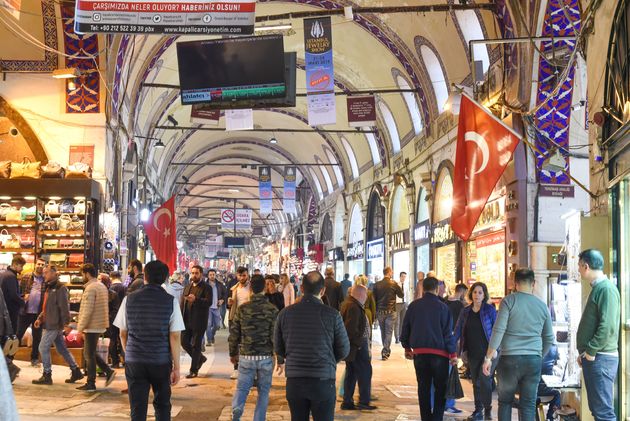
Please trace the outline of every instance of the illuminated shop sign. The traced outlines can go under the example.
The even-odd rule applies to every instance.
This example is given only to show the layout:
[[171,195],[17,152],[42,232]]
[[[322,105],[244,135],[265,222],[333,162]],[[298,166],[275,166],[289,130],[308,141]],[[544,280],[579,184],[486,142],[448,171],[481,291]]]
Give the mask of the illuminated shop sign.
[[434,247],[439,247],[450,244],[454,243],[456,239],[455,233],[451,230],[450,219],[435,223],[431,229],[430,244]]
[[384,238],[379,239],[367,242],[367,260],[370,261],[384,258]]
[[328,260],[331,261],[343,261],[344,259],[343,249],[341,247],[337,247],[328,251]]
[[364,240],[360,240],[353,243],[348,243],[347,250],[347,259],[350,260],[362,259],[364,256]]
[[431,232],[431,228],[429,222],[425,220],[425,222],[418,224],[414,225],[414,245],[420,245],[429,244],[430,240]]
[[410,245],[409,231],[405,230],[394,233],[390,235],[390,247],[392,251],[404,250],[408,250]]

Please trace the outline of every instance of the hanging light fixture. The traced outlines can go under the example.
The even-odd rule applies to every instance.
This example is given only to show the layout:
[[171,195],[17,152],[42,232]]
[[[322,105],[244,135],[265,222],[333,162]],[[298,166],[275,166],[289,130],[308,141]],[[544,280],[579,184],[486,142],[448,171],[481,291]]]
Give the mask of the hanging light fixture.
[[157,149],[163,149],[165,148],[165,144],[163,143],[161,139],[158,139],[158,140],[154,146]]

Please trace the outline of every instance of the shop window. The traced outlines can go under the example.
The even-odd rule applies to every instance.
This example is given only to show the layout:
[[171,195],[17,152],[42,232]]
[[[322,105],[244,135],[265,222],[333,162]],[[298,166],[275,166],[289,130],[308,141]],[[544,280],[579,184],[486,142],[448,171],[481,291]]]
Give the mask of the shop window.
[[409,208],[406,196],[406,189],[402,185],[398,185],[395,190],[392,198],[391,219],[391,226],[390,233],[398,232],[404,230],[409,229]]
[[[377,144],[376,138],[373,133],[365,133],[365,136],[369,146],[372,157],[373,164],[376,166],[377,165],[381,162],[380,156]],[[368,127],[362,127],[362,130],[369,130],[372,128]]]
[[399,136],[398,131],[394,117],[386,103],[382,101],[378,101],[378,107],[385,122],[386,127],[390,138],[392,149],[393,154],[397,154],[400,150],[400,140]]
[[434,91],[438,108],[440,113],[444,111],[444,107],[448,99],[449,91],[446,80],[446,76],[438,58],[431,48],[423,44],[420,48],[420,52],[431,81]]
[[[422,129],[422,121],[419,106],[414,93],[410,92],[403,92],[402,94],[410,115],[414,129],[414,134],[419,135]],[[407,90],[412,89],[408,83],[402,76],[398,75],[396,78],[396,82],[399,89]]]
[[[456,17],[462,32],[467,46],[471,40],[478,40],[485,39],[478,17],[473,10],[456,10],[455,13]],[[483,62],[483,72],[486,73],[489,67],[490,63],[487,47],[482,44],[477,44],[473,47],[475,60]]]
[[[343,174],[339,165],[334,165],[336,166],[332,166],[333,171],[337,180],[337,183],[339,187],[343,187],[344,183]],[[332,164],[338,164],[337,160],[333,154],[329,149],[325,148],[325,152],[329,162]]]
[[381,203],[378,193],[373,192],[371,196],[368,208],[368,217],[367,221],[368,227],[368,241],[374,239],[383,238],[385,234],[385,210]]
[[421,189],[419,193],[418,201],[417,214],[417,222],[420,223],[426,221],[430,219],[429,207],[426,198],[426,189]]
[[350,164],[352,174],[352,178],[354,179],[358,178],[359,174],[359,170],[357,160],[352,148],[346,138],[342,136],[341,138],[341,142],[348,157]]

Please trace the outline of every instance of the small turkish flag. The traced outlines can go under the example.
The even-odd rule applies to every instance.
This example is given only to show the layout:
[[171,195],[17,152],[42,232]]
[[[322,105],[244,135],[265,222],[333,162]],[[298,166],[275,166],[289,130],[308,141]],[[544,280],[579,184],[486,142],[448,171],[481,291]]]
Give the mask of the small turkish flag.
[[468,240],[491,194],[509,162],[516,147],[520,140],[520,136],[480,105],[465,95],[462,95],[459,118],[456,157],[453,187],[453,204],[451,216],[451,228],[464,241]]
[[176,223],[174,206],[175,196],[173,196],[160,207],[152,213],[147,221],[143,223],[144,229],[157,258],[159,260],[168,265],[171,274],[176,270],[177,260],[176,231]]

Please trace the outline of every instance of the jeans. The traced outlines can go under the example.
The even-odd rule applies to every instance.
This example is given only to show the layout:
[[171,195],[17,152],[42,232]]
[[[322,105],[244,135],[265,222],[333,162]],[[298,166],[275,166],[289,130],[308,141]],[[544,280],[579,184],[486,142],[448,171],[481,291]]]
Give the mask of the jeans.
[[112,324],[109,329],[110,329],[110,341],[109,348],[108,352],[111,359],[113,365],[120,364],[120,358],[123,353],[122,347],[119,336],[120,332],[119,328]]
[[256,378],[257,384],[258,396],[254,414],[253,421],[264,421],[266,418],[267,409],[269,401],[269,393],[271,388],[273,371],[274,367],[273,356],[262,360],[252,360],[241,358],[238,370],[239,374],[235,393],[233,398],[232,405],[233,420],[238,421],[242,415],[249,392],[253,385]]
[[353,398],[356,385],[358,381],[359,391],[359,403],[367,405],[370,403],[371,390],[372,368],[370,360],[368,343],[367,338],[358,350],[353,361],[346,363],[346,368],[345,377],[343,381],[344,387],[344,403],[348,405],[354,404]]
[[[414,364],[418,386],[418,395],[421,418],[422,421],[442,421],[445,408],[445,399],[449,369],[449,362],[448,358],[436,355],[428,354],[414,355]],[[433,384],[435,390],[433,400],[431,394],[431,388]]]
[[537,396],[537,401],[544,397],[550,397],[554,398],[548,403],[548,409],[546,417],[547,420],[554,420],[553,416],[555,411],[561,407],[561,395],[559,391],[555,389],[550,388],[546,385],[542,379],[541,380],[538,385]]
[[582,367],[587,394],[589,408],[595,420],[596,421],[608,421],[617,419],[613,408],[614,398],[613,389],[617,373],[619,358],[616,356],[600,354],[598,353],[592,362],[582,358]]
[[149,389],[152,388],[154,396],[153,403],[156,421],[171,421],[171,404],[170,400],[171,394],[170,378],[171,364],[157,364],[126,362],[125,367],[125,373],[127,382],[130,407],[131,413],[129,418],[133,421],[145,421],[147,417],[147,410],[149,394]]
[[84,348],[84,357],[86,361],[87,379],[87,384],[94,384],[96,379],[96,365],[105,373],[109,373],[111,370],[107,364],[96,352],[98,340],[101,335],[100,333],[84,333],[85,337]]
[[216,332],[221,326],[221,318],[220,309],[215,309],[209,308],[209,320],[208,327],[206,331],[206,339],[208,344],[213,343]]
[[77,368],[77,364],[74,358],[66,346],[64,337],[62,331],[54,330],[49,330],[43,329],[42,337],[39,346],[39,353],[41,354],[44,373],[52,373],[51,350],[52,343],[54,343],[56,350],[64,359],[68,364],[71,369]]
[[42,335],[42,328],[35,328],[33,324],[37,318],[37,314],[20,314],[18,319],[17,338],[21,342],[24,335],[26,331],[29,326],[31,327],[32,335],[33,343],[32,341],[31,357],[31,361],[35,361],[39,359],[39,353],[38,355],[39,346]]
[[394,332],[395,340],[397,344],[399,341],[400,335],[402,331],[402,327],[407,308],[407,303],[396,303],[396,320]]
[[494,369],[498,361],[495,359],[491,367],[491,372],[490,376],[485,376],[483,373],[484,356],[477,358],[469,356],[468,362],[473,388],[475,411],[481,412],[480,411],[484,410],[488,413],[491,413],[492,403],[492,382]]
[[499,421],[510,421],[512,416],[512,406],[516,392],[519,391],[519,419],[522,421],[534,421],[536,417],[536,406],[537,390],[541,374],[542,357],[531,355],[508,356],[502,355],[499,359],[497,367],[498,387],[498,398],[499,404],[498,417]]
[[298,378],[288,377],[286,384],[286,396],[289,406],[291,414],[291,421],[309,421],[309,414],[311,414],[314,421],[333,421],[335,409],[335,379]]
[[200,367],[201,363],[201,358],[202,354],[201,351],[202,341],[205,333],[204,331],[198,332],[194,331],[190,329],[186,329],[186,330],[182,332],[181,341],[182,348],[190,355],[192,360],[191,364],[190,373],[197,373]]
[[391,353],[391,344],[393,331],[396,324],[396,312],[381,312],[377,311],[377,318],[381,332],[382,346],[383,344],[382,355],[385,356],[389,356]]
[[221,326],[224,330],[226,327],[224,322],[227,311],[227,308],[225,302],[220,308],[221,324]]

